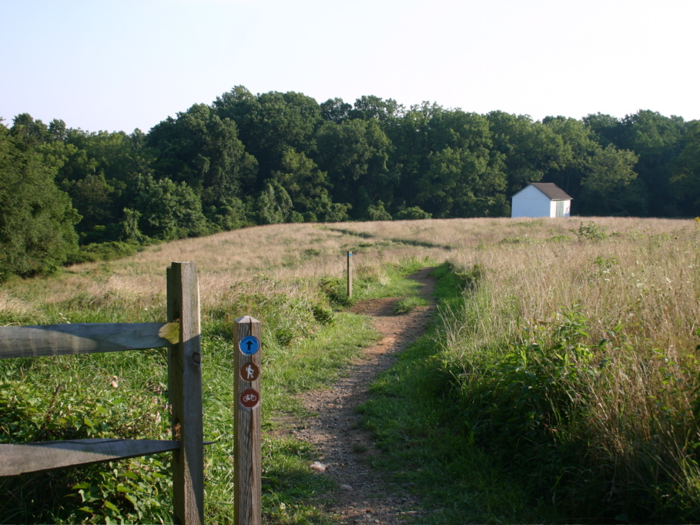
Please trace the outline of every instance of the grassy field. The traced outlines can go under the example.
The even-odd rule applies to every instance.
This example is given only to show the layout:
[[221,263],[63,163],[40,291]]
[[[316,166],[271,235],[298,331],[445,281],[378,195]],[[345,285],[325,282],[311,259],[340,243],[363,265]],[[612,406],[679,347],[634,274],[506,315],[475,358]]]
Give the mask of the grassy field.
[[[0,290],[0,315],[4,324],[36,324],[89,322],[160,321],[165,319],[165,270],[171,261],[191,260],[197,263],[200,278],[203,330],[203,386],[205,437],[217,443],[206,448],[206,515],[209,522],[230,523],[233,518],[232,426],[232,320],[247,313],[263,321],[264,371],[264,503],[266,519],[272,523],[324,522],[324,518],[314,504],[314,493],[328,482],[308,469],[315,453],[310,446],[288,438],[274,421],[306,416],[293,395],[331,382],[376,334],[368,319],[339,311],[347,302],[344,291],[345,252],[355,252],[355,295],[356,299],[407,294],[408,284],[402,277],[425,264],[431,249],[418,252],[389,241],[368,241],[313,225],[283,225],[242,230],[227,234],[154,246],[128,259],[106,263],[90,263],[71,267],[51,279],[13,280]],[[167,365],[164,350],[74,357],[10,360],[0,363],[0,433],[4,442],[113,436],[167,438]],[[110,464],[109,468],[92,467],[3,481],[3,490],[11,496],[0,503],[0,522],[169,522],[168,455]]]
[[683,229],[666,230],[661,223],[631,226],[632,221],[594,222],[576,227],[574,242],[502,242],[474,252],[462,251],[451,260],[459,273],[473,279],[463,303],[443,313],[444,330],[441,335],[443,367],[451,373],[460,392],[463,416],[470,420],[476,437],[506,451],[505,458],[538,475],[541,494],[557,502],[571,516],[602,521],[698,521],[700,499],[696,449],[700,441],[698,421],[698,355],[700,307],[700,227],[689,220]]
[[[404,474],[396,482],[414,482],[436,509],[434,523],[469,521],[672,522],[697,522],[700,503],[698,400],[698,356],[700,305],[700,229],[695,221],[641,221],[630,219],[572,221],[512,221],[499,236],[494,232],[499,221],[474,221],[465,237],[473,239],[470,247],[459,240],[441,271],[440,314],[435,331],[408,350],[398,367],[376,383],[376,398],[363,409],[370,427],[385,445],[384,467]],[[444,228],[422,230],[415,224],[413,239],[440,244],[448,243]],[[404,235],[395,224],[383,224],[382,235],[397,239]],[[415,397],[415,391],[435,392],[425,400]]]
[[[471,521],[697,521],[700,483],[695,452],[698,442],[697,412],[700,227],[693,221],[606,218],[574,219],[468,219],[361,223],[272,225],[153,246],[125,260],[77,265],[50,279],[13,280],[0,289],[0,316],[4,325],[165,320],[165,268],[173,261],[195,260],[200,276],[204,346],[205,438],[217,442],[206,450],[207,520],[218,523],[232,523],[231,320],[248,313],[262,320],[264,333],[264,510],[268,523],[325,523],[314,497],[328,481],[307,469],[316,452],[306,444],[287,438],[277,416],[304,417],[292,395],[330,382],[375,334],[367,319],[341,312],[344,303],[344,253],[353,250],[356,267],[355,299],[406,294],[402,277],[419,267],[443,261],[440,315],[432,332],[408,352],[397,368],[376,383],[376,403],[363,408],[369,425],[385,448],[382,467],[412,482],[434,511],[434,524],[469,516]],[[164,353],[157,351],[0,362],[0,434],[4,441],[123,435],[166,437]],[[4,481],[0,518],[3,522],[101,522],[138,521],[169,522],[166,455],[80,470]],[[427,411],[406,421],[400,414],[416,397],[410,381],[435,385]],[[451,473],[438,494],[431,486],[444,467]],[[300,375],[298,365],[311,362],[315,373]],[[404,399],[403,407],[381,404],[389,399]],[[411,435],[411,447],[395,447]]]

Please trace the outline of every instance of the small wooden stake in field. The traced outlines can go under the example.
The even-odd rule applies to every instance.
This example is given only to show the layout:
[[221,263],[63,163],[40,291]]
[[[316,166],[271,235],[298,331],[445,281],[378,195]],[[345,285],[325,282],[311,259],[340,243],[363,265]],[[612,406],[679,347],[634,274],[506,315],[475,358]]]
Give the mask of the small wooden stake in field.
[[234,499],[235,511],[235,525],[261,525],[261,369],[261,322],[249,316],[245,316],[235,320],[234,340],[235,344],[234,355],[234,435],[235,443],[234,447],[235,489]]
[[353,285],[353,279],[352,256],[352,252],[348,250],[347,257],[347,294],[349,299],[353,298],[352,297],[353,289],[352,291]]

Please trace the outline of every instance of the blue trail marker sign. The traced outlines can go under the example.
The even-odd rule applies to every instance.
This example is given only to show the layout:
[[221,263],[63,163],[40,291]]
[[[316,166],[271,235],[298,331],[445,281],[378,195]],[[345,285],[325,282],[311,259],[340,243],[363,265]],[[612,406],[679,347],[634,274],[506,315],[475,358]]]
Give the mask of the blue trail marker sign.
[[261,322],[249,316],[245,316],[235,320],[234,339],[236,350],[234,354],[234,463],[235,473],[234,504],[235,508],[234,521],[235,525],[262,525],[261,498],[261,400]]
[[259,349],[260,345],[258,338],[254,336],[245,336],[239,343],[239,349],[247,356],[251,356],[255,354]]

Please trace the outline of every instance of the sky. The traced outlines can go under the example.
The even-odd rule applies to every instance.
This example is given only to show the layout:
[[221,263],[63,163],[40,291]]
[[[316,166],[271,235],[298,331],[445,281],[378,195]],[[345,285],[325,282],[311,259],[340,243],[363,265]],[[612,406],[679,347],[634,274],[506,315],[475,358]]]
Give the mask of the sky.
[[645,109],[690,120],[700,119],[699,69],[700,39],[700,0],[115,0],[0,0],[0,115],[8,126],[16,115],[25,112],[46,123],[61,118],[69,127],[92,131],[147,131],[159,122],[198,103],[210,104],[219,96],[240,84],[253,93],[296,91],[314,98],[318,103],[337,97],[351,103],[365,94],[392,99],[407,107],[427,101],[448,108],[483,114],[496,110],[529,116],[534,120],[560,115],[579,119],[594,112],[620,117]]

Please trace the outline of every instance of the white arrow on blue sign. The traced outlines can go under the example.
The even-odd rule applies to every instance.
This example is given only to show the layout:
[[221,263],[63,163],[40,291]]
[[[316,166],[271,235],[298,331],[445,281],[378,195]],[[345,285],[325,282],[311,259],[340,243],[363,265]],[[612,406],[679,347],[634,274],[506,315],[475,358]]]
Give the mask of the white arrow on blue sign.
[[245,336],[239,343],[239,348],[243,354],[250,356],[254,354],[259,350],[260,346],[259,340],[253,336]]

